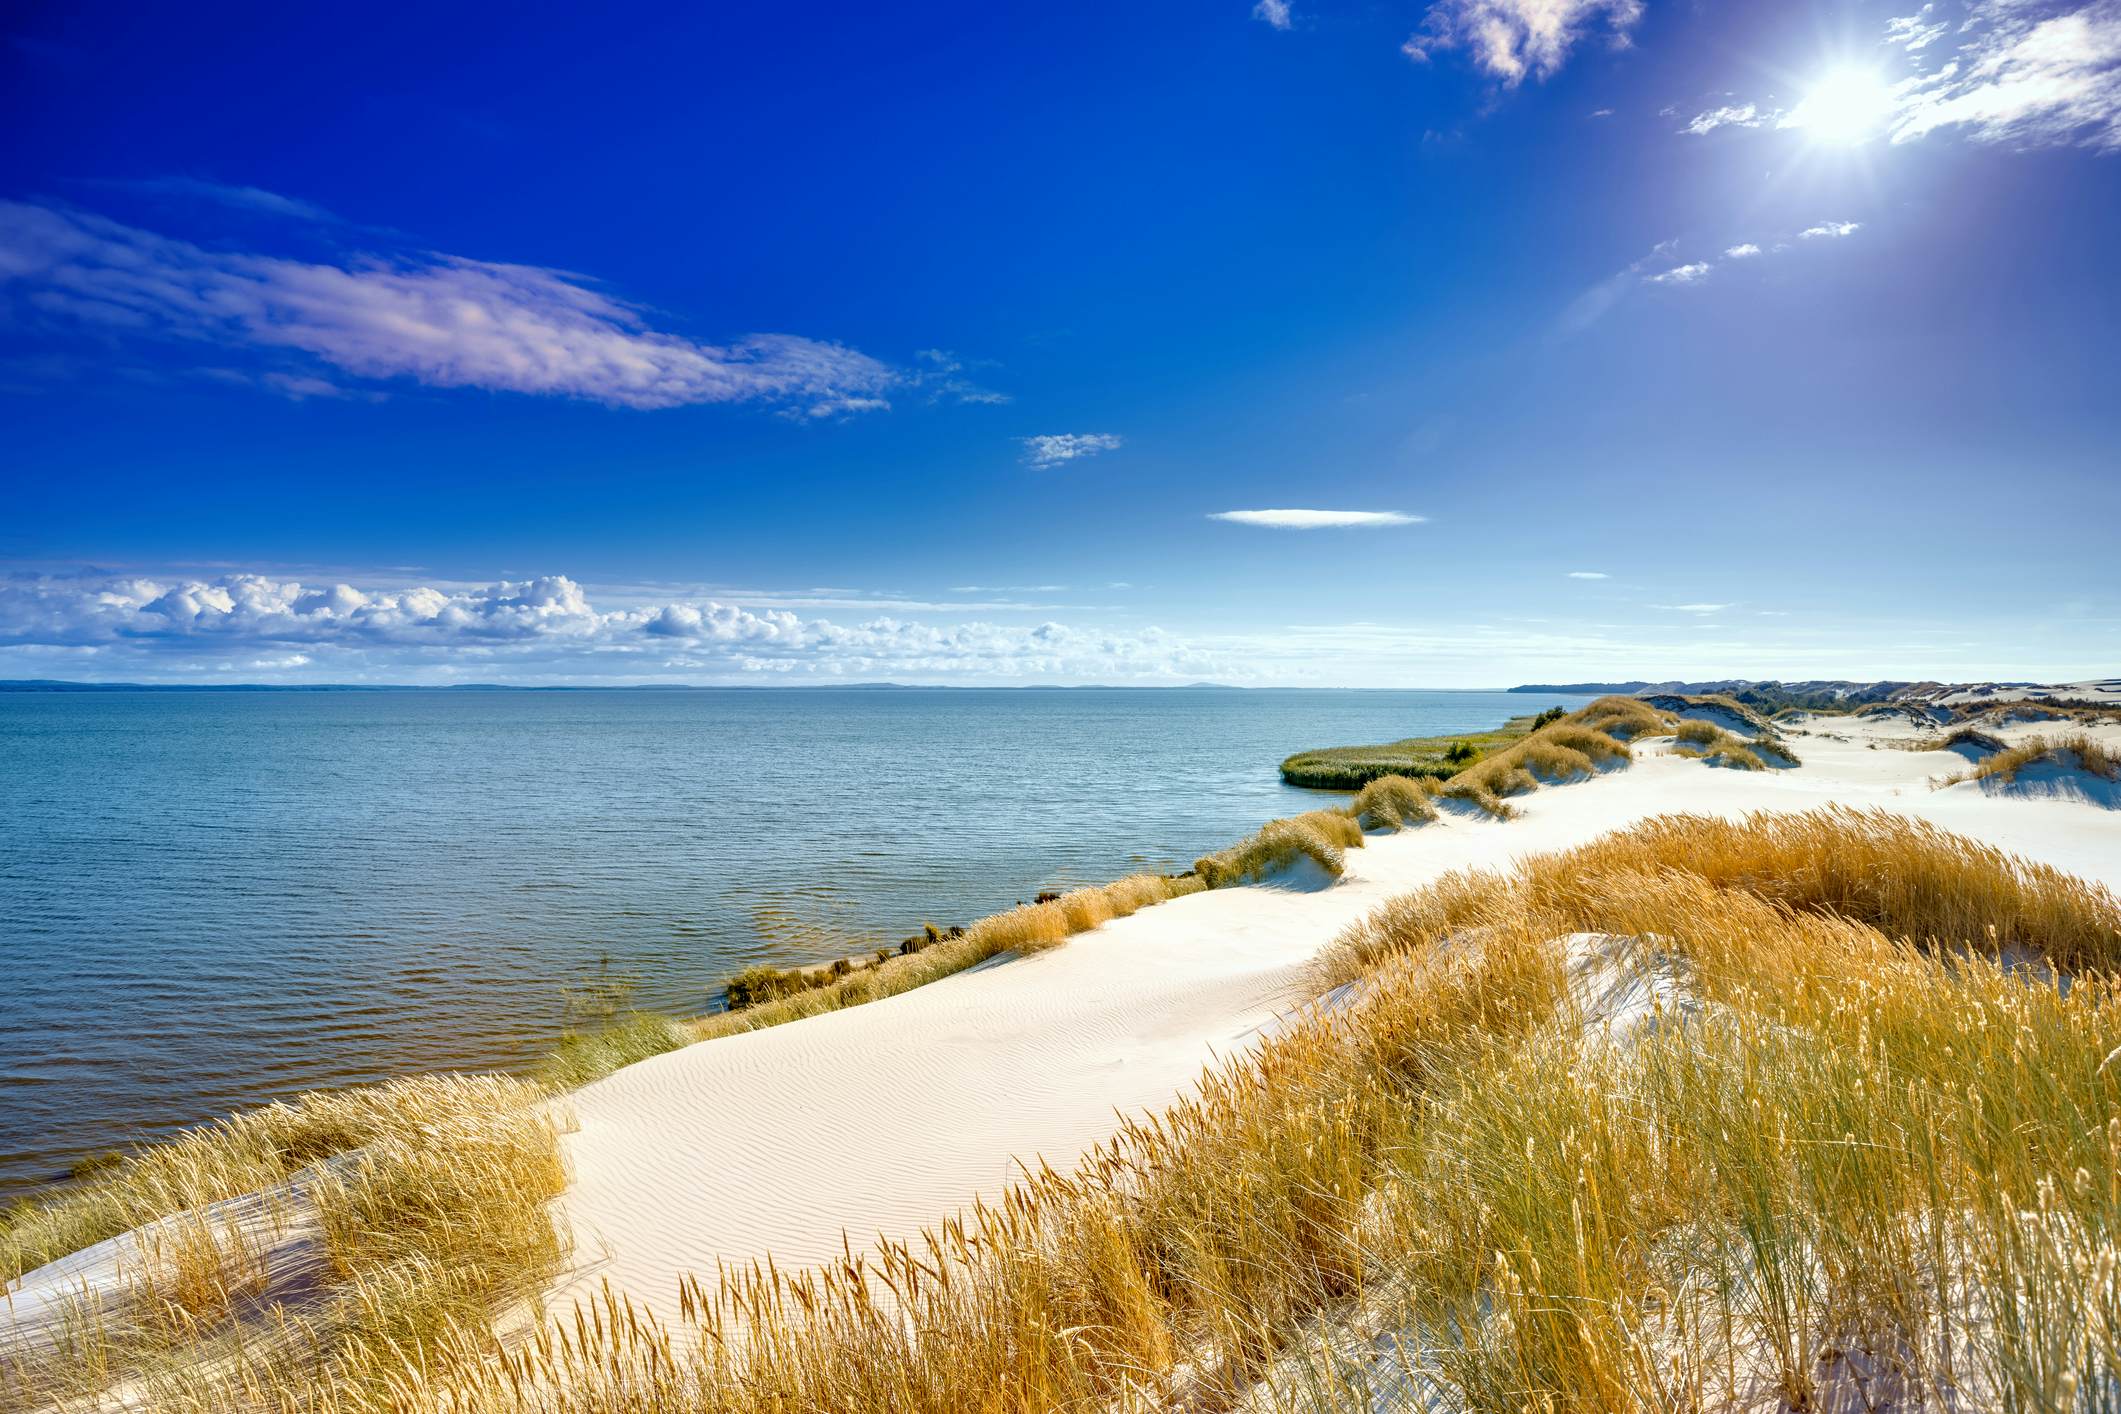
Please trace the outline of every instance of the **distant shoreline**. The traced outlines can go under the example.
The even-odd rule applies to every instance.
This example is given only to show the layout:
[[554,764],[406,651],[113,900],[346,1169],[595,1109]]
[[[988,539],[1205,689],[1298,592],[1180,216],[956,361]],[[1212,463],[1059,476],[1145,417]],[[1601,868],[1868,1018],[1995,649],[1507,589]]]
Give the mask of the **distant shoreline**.
[[0,680],[0,693],[92,693],[105,692],[234,693],[505,692],[574,693],[744,691],[937,692],[978,691],[1069,692],[1083,691],[1292,693],[1326,691],[1347,692],[1491,693],[1526,690],[1517,688],[1341,687],[1249,687],[1212,683],[1164,684],[911,684],[896,683],[648,684],[302,684],[81,682],[61,680]]

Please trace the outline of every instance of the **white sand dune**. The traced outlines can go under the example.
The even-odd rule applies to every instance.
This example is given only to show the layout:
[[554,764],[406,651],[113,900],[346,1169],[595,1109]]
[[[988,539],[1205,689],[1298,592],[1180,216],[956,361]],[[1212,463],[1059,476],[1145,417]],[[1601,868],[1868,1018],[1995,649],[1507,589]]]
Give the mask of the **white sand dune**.
[[[605,1282],[666,1320],[675,1317],[679,1276],[767,1259],[795,1268],[932,1226],[978,1197],[997,1197],[1026,1163],[1067,1168],[1129,1115],[1157,1110],[1191,1087],[1206,1064],[1240,1051],[1304,996],[1305,965],[1344,927],[1388,897],[1460,867],[1502,867],[1518,856],[1565,847],[1656,813],[1808,809],[1831,803],[1891,808],[2121,888],[2121,814],[2074,798],[1931,789],[1930,778],[1964,764],[1953,754],[1892,749],[1909,734],[1905,721],[1820,718],[1791,733],[1805,765],[1769,774],[1719,770],[1670,754],[1666,742],[1640,744],[1633,768],[1521,798],[1523,818],[1507,824],[1455,815],[1350,852],[1346,877],[1327,888],[1242,887],[1189,896],[1110,923],[1051,952],[997,962],[885,1001],[665,1054],[588,1086],[572,1099],[580,1128],[565,1141],[576,1177],[559,1210],[577,1235],[577,1263],[550,1294],[560,1310]],[[2121,728],[2097,729],[2121,746]]]

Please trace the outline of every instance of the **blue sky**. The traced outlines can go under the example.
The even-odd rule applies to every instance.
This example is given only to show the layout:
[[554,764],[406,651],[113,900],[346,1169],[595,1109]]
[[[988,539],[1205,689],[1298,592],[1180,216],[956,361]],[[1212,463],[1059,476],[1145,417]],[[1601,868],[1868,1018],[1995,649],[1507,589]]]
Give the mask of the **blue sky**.
[[1638,0],[1238,1],[1144,6],[704,7],[530,15],[498,29],[484,7],[427,6],[350,23],[312,7],[10,9],[0,53],[0,677],[333,682],[1173,682],[1421,687],[1628,676],[2071,677],[2120,671],[2121,3],[1693,4]]

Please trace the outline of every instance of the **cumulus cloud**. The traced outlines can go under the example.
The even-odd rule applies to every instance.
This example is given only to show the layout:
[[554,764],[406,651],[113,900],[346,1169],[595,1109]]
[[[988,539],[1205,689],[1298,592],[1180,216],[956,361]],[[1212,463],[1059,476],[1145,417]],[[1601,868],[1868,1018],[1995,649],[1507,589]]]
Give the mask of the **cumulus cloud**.
[[786,334],[754,334],[718,345],[652,329],[643,312],[561,271],[437,255],[392,259],[365,257],[338,264],[218,252],[69,209],[0,201],[0,287],[24,319],[122,337],[187,340],[304,354],[362,380],[407,378],[432,386],[565,396],[640,409],[739,401],[781,402],[835,414],[881,408],[896,376],[887,365],[842,345]]
[[1059,466],[1075,460],[1118,449],[1124,440],[1117,434],[1100,433],[1096,434],[1056,434],[1032,436],[1018,439],[1024,448],[1024,460],[1030,466],[1043,469]]
[[1799,233],[1799,239],[1843,238],[1852,234],[1861,228],[1861,222],[1835,221],[1826,221],[1808,228]]
[[1705,262],[1692,262],[1675,267],[1649,277],[1649,282],[1655,284],[1695,284],[1706,278],[1712,266]]
[[1756,257],[1762,254],[1762,248],[1757,244],[1748,242],[1732,246],[1726,249],[1725,256],[1730,259],[1747,259]]
[[[1897,112],[1891,124],[1891,141],[1902,144],[1950,128],[1979,141],[2039,146],[2077,143],[2107,151],[2121,150],[2121,0],[2104,0],[2059,14],[2025,0],[1986,0],[1976,5],[1960,32],[1968,35],[1949,62],[1932,74],[1908,78],[1893,91]],[[1917,50],[1930,41],[1905,39],[1926,32],[1897,18],[1888,24],[1888,40]]]
[[1725,106],[1703,112],[1695,116],[1681,131],[1695,135],[1705,135],[1725,126],[1759,127],[1779,115],[1761,110],[1754,103]]
[[1516,87],[1529,75],[1543,80],[1559,70],[1572,50],[1588,33],[1603,29],[1615,47],[1626,47],[1630,32],[1643,14],[1642,0],[1438,0],[1429,9],[1420,28],[1401,48],[1409,58],[1425,62],[1441,51],[1466,49],[1477,66],[1506,86]]
[[32,653],[85,655],[113,670],[286,672],[312,667],[345,680],[472,673],[509,679],[536,676],[643,678],[771,673],[856,680],[877,675],[1015,677],[1198,677],[1228,666],[1154,628],[1118,632],[1063,624],[923,623],[883,614],[852,624],[703,598],[596,604],[580,584],[562,574],[479,585],[357,586],[234,572],[211,577],[15,575],[0,579],[0,655],[17,663]]
[[1290,30],[1293,18],[1289,0],[1257,0],[1252,11],[1252,17],[1278,30]]
[[1610,578],[1606,572],[1585,571],[1569,571],[1567,577],[1580,580],[1604,580]]
[[1210,519],[1266,528],[1305,530],[1323,528],[1402,526],[1424,522],[1426,517],[1396,512],[1312,509],[1259,509],[1255,510],[1235,510],[1210,514]]

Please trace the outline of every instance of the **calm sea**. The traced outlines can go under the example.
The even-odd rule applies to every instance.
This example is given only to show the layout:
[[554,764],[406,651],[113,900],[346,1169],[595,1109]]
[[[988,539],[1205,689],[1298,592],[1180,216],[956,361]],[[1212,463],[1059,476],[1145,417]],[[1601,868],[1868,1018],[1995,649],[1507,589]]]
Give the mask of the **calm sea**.
[[76,1159],[292,1092],[444,1067],[521,1067],[542,1054],[565,1022],[568,995],[597,980],[631,980],[641,1004],[698,1011],[713,1006],[718,980],[752,961],[813,961],[896,940],[925,922],[961,923],[1049,888],[1181,865],[1317,798],[1281,784],[1275,765],[1295,749],[1482,728],[1549,701],[1501,693],[1157,690],[709,690],[600,692],[0,693],[0,1195],[47,1183]]

